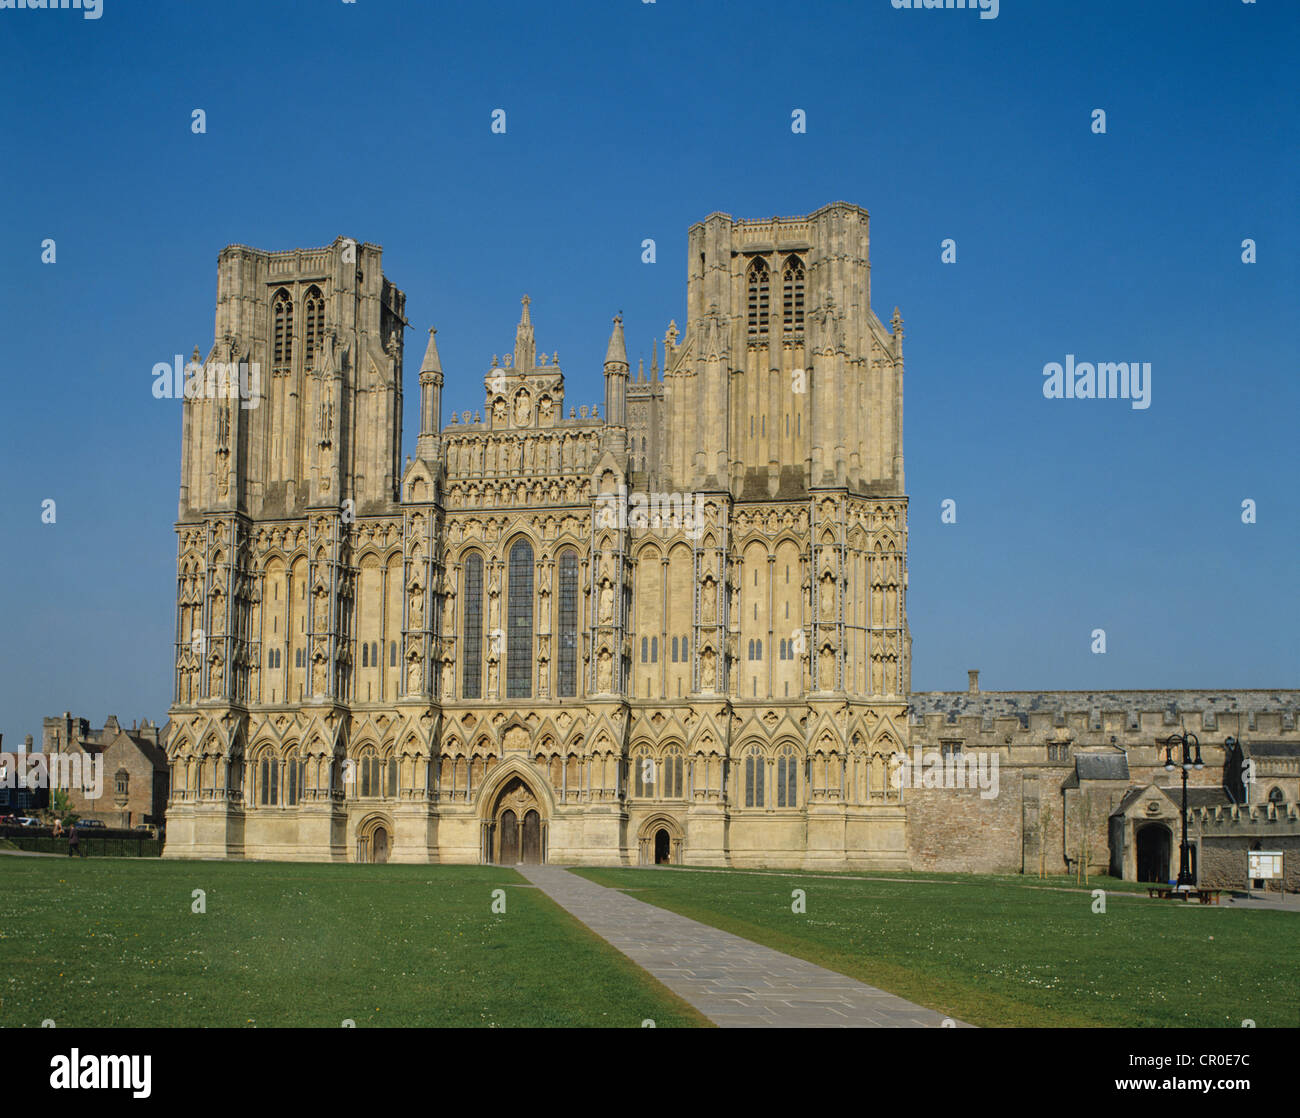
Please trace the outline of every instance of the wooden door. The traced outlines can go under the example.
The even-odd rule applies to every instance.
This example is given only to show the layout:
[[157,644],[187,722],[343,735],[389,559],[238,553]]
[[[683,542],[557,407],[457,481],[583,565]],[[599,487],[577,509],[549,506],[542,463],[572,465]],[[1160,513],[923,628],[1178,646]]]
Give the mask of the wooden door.
[[372,840],[373,852],[373,862],[378,863],[386,863],[388,856],[388,833],[385,827],[380,826],[375,829]]
[[516,814],[511,810],[507,809],[501,816],[499,829],[500,835],[500,851],[498,859],[498,864],[509,865],[515,864],[519,861],[520,851],[519,834]]
[[540,816],[536,810],[530,810],[525,813],[523,824],[521,861],[526,864],[541,864],[541,847]]

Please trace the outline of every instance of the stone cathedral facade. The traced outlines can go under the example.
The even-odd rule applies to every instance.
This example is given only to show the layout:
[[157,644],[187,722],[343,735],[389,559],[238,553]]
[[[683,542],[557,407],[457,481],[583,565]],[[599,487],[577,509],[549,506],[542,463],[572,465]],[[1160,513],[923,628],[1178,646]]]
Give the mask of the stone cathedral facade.
[[483,410],[442,419],[443,370],[432,330],[419,369],[419,434],[413,457],[401,456],[405,296],[383,273],[380,247],[341,239],[322,249],[266,252],[235,245],[220,253],[215,342],[185,403],[180,494],[175,692],[166,746],[172,769],[166,854],[338,861],[650,863],[902,868],[909,864],[904,812],[889,766],[908,741],[907,512],[902,449],[903,334],[897,310],[889,327],[871,310],[867,212],[838,202],[805,217],[746,221],[715,213],[689,230],[686,330],[671,325],[633,378],[618,317],[605,354],[603,408],[567,406],[559,356],[539,352],[526,296],[512,351],[485,371]]
[[1188,814],[1196,873],[1214,884],[1241,884],[1250,852],[1284,851],[1286,887],[1300,889],[1300,691],[980,692],[976,671],[963,692],[912,692],[907,608],[908,509],[902,454],[903,322],[871,311],[867,212],[839,202],[802,217],[747,221],[716,213],[689,229],[686,330],[671,322],[645,370],[631,374],[621,320],[615,319],[605,359],[603,408],[567,405],[559,355],[539,350],[526,295],[512,352],[485,363],[483,409],[442,418],[443,370],[432,330],[419,369],[419,432],[413,457],[401,454],[405,296],[383,273],[380,248],[341,238],[325,249],[266,252],[233,245],[220,253],[215,345],[186,379],[179,511],[175,698],[163,736],[171,772],[165,856],[345,861],[709,865],[1048,873],[1088,870],[1157,881],[1178,870],[1181,800],[1160,743],[1177,731],[1195,731],[1205,751]]

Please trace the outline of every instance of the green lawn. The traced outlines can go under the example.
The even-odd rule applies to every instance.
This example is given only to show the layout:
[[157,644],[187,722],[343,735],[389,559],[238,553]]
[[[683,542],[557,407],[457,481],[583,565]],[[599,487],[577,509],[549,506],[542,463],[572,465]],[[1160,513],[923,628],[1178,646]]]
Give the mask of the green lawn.
[[[510,870],[482,867],[317,865],[23,857],[0,855],[0,1027],[35,1026],[50,1018],[59,1026],[339,1026],[348,1018],[358,1026],[639,1026],[648,1018],[661,1027],[708,1024],[705,1019]],[[191,912],[193,890],[206,890],[206,914]],[[505,890],[507,911],[492,914],[492,890]]]
[[[846,974],[955,1017],[980,1026],[1240,1027],[1244,1018],[1260,1027],[1300,1025],[1300,913],[1243,910],[1109,895],[1105,914],[1093,914],[1091,893],[1058,891],[991,877],[927,881],[860,879],[826,874],[718,872],[677,869],[586,869],[578,871],[596,883],[626,890],[641,899]],[[806,915],[792,913],[792,889],[806,891]]]

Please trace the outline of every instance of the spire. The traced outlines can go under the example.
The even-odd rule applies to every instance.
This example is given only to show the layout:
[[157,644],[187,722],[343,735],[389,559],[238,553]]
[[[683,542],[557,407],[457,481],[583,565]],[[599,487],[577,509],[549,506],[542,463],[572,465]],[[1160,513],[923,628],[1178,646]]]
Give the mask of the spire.
[[536,365],[534,332],[530,317],[530,298],[526,293],[522,298],[522,310],[521,319],[517,327],[514,351],[514,370],[522,375],[532,372]]
[[435,339],[436,328],[430,328],[428,345],[419,371],[421,374],[430,373],[442,374],[442,369]]
[[652,354],[651,373],[650,384],[658,383],[659,379],[658,348],[658,343],[657,339],[652,339]]
[[645,383],[644,359],[640,358],[638,362],[638,371],[636,381],[636,383],[641,384]]
[[621,311],[613,318],[614,326],[610,339],[605,360],[605,365],[620,364],[626,367],[628,363],[622,321]]

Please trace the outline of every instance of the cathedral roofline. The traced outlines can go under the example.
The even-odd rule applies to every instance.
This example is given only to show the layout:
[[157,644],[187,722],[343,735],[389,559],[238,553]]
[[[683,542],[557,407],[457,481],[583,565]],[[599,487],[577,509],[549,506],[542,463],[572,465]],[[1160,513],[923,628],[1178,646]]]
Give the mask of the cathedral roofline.
[[371,242],[362,242],[340,234],[329,244],[318,246],[302,246],[290,249],[270,250],[261,249],[244,243],[236,242],[227,244],[219,253],[219,258],[232,250],[237,250],[268,259],[279,258],[288,258],[301,253],[316,253],[329,251],[341,242],[354,242],[359,250],[367,249],[382,252],[382,245]]
[[690,229],[701,228],[716,218],[726,219],[735,227],[759,227],[779,223],[790,223],[811,220],[829,211],[838,210],[848,210],[857,212],[869,218],[869,213],[866,208],[843,200],[837,200],[826,204],[806,214],[778,215],[762,218],[735,218],[731,214],[721,211],[713,211],[701,220],[694,223]]

